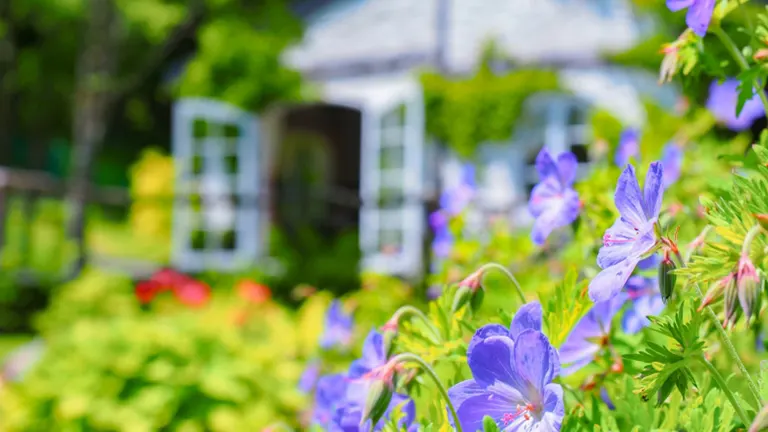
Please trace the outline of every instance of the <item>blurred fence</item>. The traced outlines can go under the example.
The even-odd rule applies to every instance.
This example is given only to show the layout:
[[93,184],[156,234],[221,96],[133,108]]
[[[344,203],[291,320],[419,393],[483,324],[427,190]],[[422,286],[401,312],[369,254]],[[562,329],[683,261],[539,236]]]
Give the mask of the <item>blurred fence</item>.
[[[170,263],[170,239],[158,235],[143,242],[131,228],[131,208],[137,204],[146,209],[161,209],[170,215],[175,200],[187,205],[200,205],[202,197],[198,194],[165,196],[135,197],[128,188],[91,185],[88,189],[86,218],[84,231],[86,251],[73,246],[81,239],[69,238],[66,232],[68,214],[66,206],[67,181],[45,172],[0,167],[0,268],[7,273],[11,270],[23,278],[35,278],[43,274],[60,278],[71,278],[74,263],[82,262],[104,268],[113,268],[140,278]],[[288,232],[303,221],[310,221],[317,232],[330,235],[357,227],[359,210],[361,203],[357,191],[333,188],[306,194],[295,194],[276,183],[273,190],[258,196],[225,195],[220,198],[231,200],[237,208],[260,206]],[[173,220],[168,220],[168,229]]]

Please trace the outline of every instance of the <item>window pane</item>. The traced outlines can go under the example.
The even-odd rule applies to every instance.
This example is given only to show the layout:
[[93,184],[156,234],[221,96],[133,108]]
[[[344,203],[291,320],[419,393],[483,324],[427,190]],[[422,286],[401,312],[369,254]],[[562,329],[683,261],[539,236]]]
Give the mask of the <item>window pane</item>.
[[385,128],[402,125],[404,124],[405,116],[405,105],[401,103],[398,107],[387,113],[382,117],[381,126],[383,128]]
[[385,147],[381,149],[379,169],[383,171],[385,170],[400,169],[404,166],[404,149],[401,145],[397,147]]
[[206,137],[210,135],[210,131],[209,124],[206,120],[200,118],[196,118],[193,122],[193,137],[198,138],[202,138]]
[[394,254],[398,253],[402,250],[403,238],[403,232],[399,229],[387,229],[379,231],[379,251],[385,254]]
[[382,131],[381,143],[382,147],[404,146],[404,127],[396,126],[392,127],[383,128]]
[[230,124],[225,124],[223,128],[223,136],[225,137],[232,138],[236,138],[240,136],[241,134],[240,129],[236,124],[228,123]]

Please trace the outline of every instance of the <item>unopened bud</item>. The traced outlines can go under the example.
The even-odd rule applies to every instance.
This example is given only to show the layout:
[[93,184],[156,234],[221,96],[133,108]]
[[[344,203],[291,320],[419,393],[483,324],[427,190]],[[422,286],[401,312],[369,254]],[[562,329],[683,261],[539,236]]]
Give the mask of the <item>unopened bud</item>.
[[452,305],[452,313],[456,313],[470,301],[473,296],[473,290],[469,286],[465,285],[460,285],[455,294]]
[[758,311],[755,305],[760,294],[761,283],[760,278],[754,265],[751,260],[747,255],[743,255],[739,261],[737,277],[737,286],[739,300],[747,321]]
[[756,214],[755,217],[762,228],[764,230],[768,231],[768,214]]
[[665,255],[659,267],[659,279],[660,291],[664,304],[671,297],[674,291],[674,287],[676,282],[676,275],[672,272],[677,268],[674,262],[666,252]]
[[738,290],[735,277],[729,280],[724,291],[724,305],[725,321],[724,326],[727,326],[729,322],[735,323],[738,318],[736,314],[737,310],[738,294]]
[[724,278],[713,285],[711,287],[707,292],[704,297],[701,304],[697,310],[699,312],[708,306],[716,301],[723,293],[727,285],[735,275],[730,274]]
[[482,288],[478,288],[473,294],[471,298],[470,305],[473,311],[476,312],[479,310],[482,305],[484,298],[485,290]]
[[361,425],[365,424],[368,419],[375,425],[384,415],[391,401],[393,393],[392,384],[383,379],[373,379],[370,383],[368,389],[368,393],[362,413]]
[[383,331],[383,346],[386,357],[390,357],[394,348],[394,344],[393,342],[397,334],[396,331]]
[[764,48],[757,50],[753,56],[753,59],[756,61],[764,60],[768,59],[768,49]]

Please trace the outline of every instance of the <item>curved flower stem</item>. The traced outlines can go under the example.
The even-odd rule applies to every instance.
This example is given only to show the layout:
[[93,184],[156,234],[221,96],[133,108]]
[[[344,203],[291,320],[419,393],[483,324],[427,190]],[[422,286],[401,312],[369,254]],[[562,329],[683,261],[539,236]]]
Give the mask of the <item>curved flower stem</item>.
[[436,385],[442,396],[445,400],[448,406],[450,412],[453,418],[455,431],[462,432],[461,425],[456,411],[446,389],[435,372],[429,364],[420,357],[412,353],[403,353],[395,356],[389,362],[400,363],[411,362],[416,363],[427,373]]
[[[747,61],[740,51],[738,47],[726,32],[720,26],[710,26],[710,31],[718,37],[743,72],[749,70],[749,65]],[[768,115],[768,96],[766,96],[762,83],[756,79],[752,84],[753,87],[759,95],[765,110],[765,115]]]
[[486,269],[496,269],[503,273],[512,281],[516,288],[517,293],[521,300],[524,305],[527,301],[521,286],[511,271],[505,267],[500,264],[496,263],[488,263],[483,265],[482,265],[478,271],[484,278]]
[[439,332],[435,327],[431,320],[419,309],[411,305],[404,305],[397,310],[392,316],[388,322],[389,323],[399,324],[401,320],[409,315],[415,316],[421,319],[426,325],[434,336],[436,336],[438,342],[442,342],[442,338]]
[[[756,402],[757,407],[761,407],[761,399],[759,389],[740,357],[735,347],[731,341],[724,327],[711,306],[705,307],[706,314],[721,338],[723,344],[739,370],[746,380],[750,391]],[[698,283],[693,283],[700,300],[705,297]],[[687,262],[682,260],[679,250],[676,254],[678,259],[680,260],[681,268],[687,266]]]
[[715,366],[702,355],[699,359],[707,368],[717,383],[720,388],[726,396],[742,421],[745,426],[747,426],[751,423],[745,411],[737,401],[734,394],[730,389],[722,376]]

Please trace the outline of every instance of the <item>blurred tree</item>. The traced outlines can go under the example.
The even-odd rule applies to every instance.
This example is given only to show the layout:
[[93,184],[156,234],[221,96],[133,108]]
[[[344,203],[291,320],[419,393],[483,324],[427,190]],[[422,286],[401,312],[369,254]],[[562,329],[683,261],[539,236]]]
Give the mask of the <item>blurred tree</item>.
[[[69,235],[78,242],[83,255],[77,271],[84,261],[83,235],[85,201],[95,159],[115,118],[122,113],[136,121],[147,118],[144,99],[157,97],[165,89],[173,94],[216,97],[249,109],[260,110],[274,100],[296,98],[299,93],[300,78],[297,72],[284,68],[279,61],[282,49],[301,35],[301,26],[288,10],[286,0],[5,0],[0,4],[0,148],[5,149],[12,135],[24,136],[33,148],[30,154],[44,158],[42,151],[34,151],[35,142],[43,142],[57,136],[73,136],[73,146],[70,158],[68,203],[70,208]],[[167,72],[181,63],[181,73],[168,77]],[[4,155],[0,154],[0,163],[5,162]],[[171,81],[179,85],[164,86]]]

